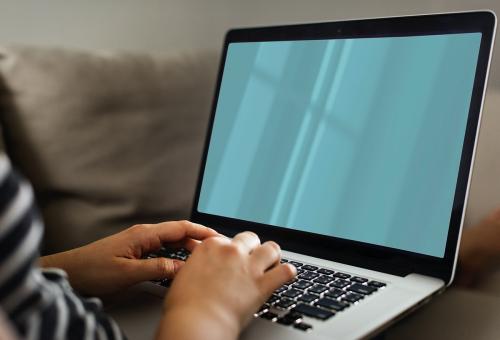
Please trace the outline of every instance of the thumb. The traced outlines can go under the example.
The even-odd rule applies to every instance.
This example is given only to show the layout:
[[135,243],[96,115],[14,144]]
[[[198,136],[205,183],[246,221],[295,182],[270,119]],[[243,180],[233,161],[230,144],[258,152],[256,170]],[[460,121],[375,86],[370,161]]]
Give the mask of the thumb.
[[159,280],[167,278],[172,279],[179,270],[184,264],[186,262],[180,260],[159,257],[155,258],[147,259],[142,259],[134,260],[136,268],[135,272],[137,281]]

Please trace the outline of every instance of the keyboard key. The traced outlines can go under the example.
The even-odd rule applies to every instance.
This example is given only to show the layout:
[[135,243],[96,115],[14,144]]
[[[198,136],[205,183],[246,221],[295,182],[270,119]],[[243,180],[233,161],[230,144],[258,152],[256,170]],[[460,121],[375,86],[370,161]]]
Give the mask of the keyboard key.
[[351,282],[363,283],[368,281],[368,279],[356,276],[351,278],[350,279]]
[[282,263],[287,263],[288,261],[288,260],[283,258],[279,261]]
[[372,281],[368,282],[368,285],[373,287],[380,288],[385,287],[386,285],[386,284],[381,282],[375,281]]
[[333,299],[327,298],[323,298],[314,303],[318,306],[337,311],[341,311],[350,305],[347,304]]
[[167,279],[165,279],[161,281],[160,284],[161,286],[165,287],[169,287],[171,285],[172,281],[173,280]]
[[327,284],[335,280],[334,278],[330,276],[323,275],[313,280],[313,282],[323,284]]
[[296,312],[315,318],[323,320],[325,320],[333,316],[334,314],[333,312],[303,303],[299,303],[292,311]]
[[304,294],[296,300],[301,301],[306,303],[310,303],[320,298],[319,297],[319,296],[315,294],[306,294],[308,293]]
[[308,290],[308,293],[311,293],[320,294],[325,291],[328,290],[328,287],[324,285],[318,284],[316,284]]
[[317,266],[309,265],[305,265],[301,267],[303,268],[302,269],[309,271],[315,271],[319,268]]
[[287,298],[284,298],[282,299],[273,306],[280,308],[285,309],[286,309],[292,306],[296,303],[295,301]]
[[281,287],[276,290],[275,290],[274,294],[279,294],[287,290],[289,288],[286,286],[281,286]]
[[[158,256],[165,257],[169,257],[173,254],[172,250],[170,250],[166,248],[162,247],[161,249],[156,252]],[[157,255],[155,254],[154,254],[155,256]],[[153,255],[152,253],[151,255]]]
[[273,294],[267,301],[266,303],[268,304],[272,304],[275,303],[280,300],[280,297],[276,295]]
[[294,298],[299,296],[302,295],[303,292],[302,291],[297,289],[292,288],[286,291],[281,294],[282,297]]
[[305,272],[305,270],[299,269],[297,269],[297,276]]
[[313,328],[312,327],[312,326],[306,323],[302,322],[300,323],[298,323],[294,325],[294,328],[304,331],[308,331]]
[[298,313],[294,312],[290,312],[278,318],[277,322],[284,325],[291,325],[295,323],[296,321],[301,319],[302,317],[302,315]]
[[347,292],[342,298],[343,301],[346,301],[352,303],[356,302],[364,298],[364,295],[356,293],[351,292]]
[[314,284],[308,281],[303,280],[299,280],[291,286],[294,288],[303,290],[313,285]]
[[331,275],[335,272],[332,270],[327,269],[323,268],[321,268],[317,270],[318,273],[326,275]]
[[313,272],[312,272],[307,271],[298,276],[299,279],[301,279],[310,281],[318,277],[320,274]]
[[337,288],[331,288],[329,291],[325,292],[325,296],[333,298],[337,298],[345,294],[345,291],[342,290]]
[[297,268],[303,266],[303,263],[302,263],[295,261],[289,261],[289,263],[293,265]]
[[347,290],[357,293],[363,294],[364,295],[368,295],[376,291],[377,289],[378,288],[363,285],[361,284],[356,283],[347,288]]
[[286,315],[282,316],[295,321],[294,322],[303,318],[302,314],[293,311],[289,311]]
[[276,322],[283,325],[290,325],[294,324],[295,321],[294,320],[283,317],[279,317]]
[[351,275],[345,273],[337,272],[332,276],[342,279],[347,279],[351,277]]
[[338,288],[343,288],[350,285],[350,282],[341,279],[337,279],[329,284],[328,286]]
[[270,307],[270,305],[266,304],[265,304],[262,306],[261,307],[257,313],[258,314],[259,314],[269,311]]
[[272,312],[268,312],[270,311],[266,312],[260,315],[260,317],[268,320],[273,320],[277,318],[278,316],[278,315]]

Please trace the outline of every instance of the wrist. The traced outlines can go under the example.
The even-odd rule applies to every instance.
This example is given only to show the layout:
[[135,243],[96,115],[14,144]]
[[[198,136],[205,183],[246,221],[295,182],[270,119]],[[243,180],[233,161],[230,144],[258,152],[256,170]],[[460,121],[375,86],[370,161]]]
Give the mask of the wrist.
[[157,339],[202,339],[207,340],[230,339],[237,339],[241,328],[240,324],[236,318],[225,311],[221,308],[200,303],[193,306],[167,306],[164,311]]
[[44,256],[39,259],[39,263],[40,267],[45,268],[59,268],[67,271],[71,269],[71,263],[74,262],[74,254],[75,250],[71,250],[67,251]]
[[81,293],[85,293],[84,287],[81,283],[81,274],[90,268],[84,268],[81,262],[83,258],[78,254],[79,248],[68,250],[68,251],[57,253],[41,257],[39,260],[39,266],[42,268],[58,268],[64,270],[68,276],[68,280],[73,288]]
[[39,266],[43,268],[61,268],[62,270],[62,266],[60,263],[60,257],[58,252],[57,254],[53,254],[44,256],[39,258]]

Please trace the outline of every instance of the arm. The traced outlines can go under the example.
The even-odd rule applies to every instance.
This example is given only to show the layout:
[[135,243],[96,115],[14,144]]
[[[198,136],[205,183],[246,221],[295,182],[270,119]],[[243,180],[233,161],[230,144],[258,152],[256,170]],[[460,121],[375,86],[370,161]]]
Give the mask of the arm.
[[37,266],[38,248],[43,231],[42,225],[33,206],[33,196],[30,186],[21,180],[12,170],[10,164],[5,156],[0,155],[0,309],[4,311],[20,337],[33,339],[46,338],[63,339],[67,338],[78,339],[82,338],[121,339],[122,335],[115,323],[103,314],[99,299],[82,299],[74,293],[65,278],[65,273],[58,269],[42,272]]
[[185,262],[163,258],[141,259],[146,254],[158,250],[163,244],[168,244],[174,247],[184,247],[192,251],[199,241],[211,236],[218,235],[214,230],[188,221],[176,221],[157,224],[150,224],[136,225],[121,232],[76,249],[40,258],[40,265],[45,268],[52,267],[60,268],[67,272],[71,285],[79,292],[86,295],[104,295],[116,292],[122,289],[143,281],[166,278],[172,278]]
[[164,312],[157,334],[158,339],[212,340],[223,339],[236,339],[240,332],[249,322],[253,314],[278,287],[293,279],[296,274],[296,268],[289,264],[280,264],[281,250],[275,242],[267,242],[261,245],[259,239],[254,233],[245,232],[237,235],[233,240],[222,237],[213,237],[204,242],[194,250],[189,260],[176,277],[166,297]]
[[[279,247],[271,241],[262,245],[254,233],[241,233],[232,241],[219,235],[212,229],[188,222],[171,222],[154,225],[138,225],[117,234],[77,249],[39,259],[37,251],[41,239],[43,228],[32,205],[33,199],[31,188],[12,173],[8,159],[0,155],[0,306],[15,327],[20,336],[28,338],[80,339],[122,339],[122,334],[116,324],[102,312],[100,300],[93,298],[83,298],[74,292],[67,279],[65,269],[69,274],[69,279],[83,294],[105,294],[141,281],[178,275],[167,297],[164,316],[158,331],[158,337],[168,339],[234,339],[249,321],[252,314],[276,288],[292,278],[296,272],[293,266],[279,264],[280,252]],[[189,264],[184,266],[182,262],[159,258],[143,260],[142,254],[158,249],[163,243],[185,247],[193,251]],[[196,322],[199,327],[190,327],[194,317]],[[46,268],[40,270],[37,261]]]
[[[273,242],[267,242],[262,245],[255,234],[247,232],[237,235],[232,241],[209,228],[188,222],[168,222],[155,225],[138,225],[117,234],[77,249],[47,257],[41,259],[43,265],[60,267],[68,271],[71,283],[85,294],[106,294],[140,281],[151,279],[176,276],[165,300],[164,314],[157,333],[158,339],[202,339],[206,340],[235,339],[254,313],[277,288],[294,277],[296,270],[292,265],[279,263],[281,252],[279,246]],[[193,252],[188,262],[159,258],[145,260],[141,258],[143,254],[156,250],[164,243],[187,248]],[[201,238],[206,240],[200,243]]]

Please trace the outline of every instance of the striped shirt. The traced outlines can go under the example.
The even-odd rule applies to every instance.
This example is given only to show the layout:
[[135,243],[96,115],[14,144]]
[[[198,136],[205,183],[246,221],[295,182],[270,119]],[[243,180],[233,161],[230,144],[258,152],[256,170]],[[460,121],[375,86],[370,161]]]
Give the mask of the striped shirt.
[[8,159],[4,154],[0,154],[0,312],[8,317],[14,331],[20,338],[33,339],[122,339],[122,334],[116,323],[103,313],[101,301],[96,298],[83,298],[72,289],[63,270],[55,268],[41,269],[37,265],[39,255],[38,251],[43,232],[43,225],[33,205],[33,195],[31,187],[14,172]]

